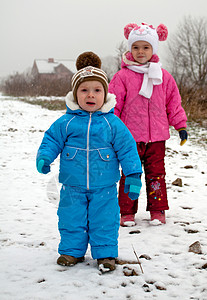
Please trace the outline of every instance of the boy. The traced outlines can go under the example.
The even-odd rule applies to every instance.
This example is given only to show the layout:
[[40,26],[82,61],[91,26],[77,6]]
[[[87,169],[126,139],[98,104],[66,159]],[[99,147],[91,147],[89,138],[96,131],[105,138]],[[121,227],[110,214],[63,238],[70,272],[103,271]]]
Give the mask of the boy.
[[59,180],[62,184],[58,213],[59,221],[58,225],[61,238],[59,249],[60,256],[57,261],[58,264],[70,266],[83,261],[89,242],[92,256],[97,261],[100,270],[111,271],[115,269],[115,259],[118,255],[119,209],[116,183],[120,180],[119,161],[126,175],[126,191],[132,199],[137,199],[140,192],[141,184],[140,176],[142,172],[140,159],[137,153],[135,141],[127,128],[119,118],[114,115],[113,111],[115,103],[115,96],[108,93],[108,83],[106,74],[100,69],[101,65],[100,57],[91,52],[86,52],[79,56],[76,63],[78,71],[72,78],[72,90],[66,97],[67,112],[53,124],[46,132],[37,154],[37,168],[39,172],[45,174],[50,171],[50,165],[60,153],[60,167]]

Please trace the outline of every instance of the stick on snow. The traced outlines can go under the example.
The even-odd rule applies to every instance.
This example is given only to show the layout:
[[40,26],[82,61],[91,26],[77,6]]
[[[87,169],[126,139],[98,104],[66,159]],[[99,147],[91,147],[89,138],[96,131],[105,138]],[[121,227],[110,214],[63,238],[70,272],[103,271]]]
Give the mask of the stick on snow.
[[142,266],[137,254],[132,244],[133,251],[137,259],[138,263],[140,266],[140,268],[143,274],[144,274]]

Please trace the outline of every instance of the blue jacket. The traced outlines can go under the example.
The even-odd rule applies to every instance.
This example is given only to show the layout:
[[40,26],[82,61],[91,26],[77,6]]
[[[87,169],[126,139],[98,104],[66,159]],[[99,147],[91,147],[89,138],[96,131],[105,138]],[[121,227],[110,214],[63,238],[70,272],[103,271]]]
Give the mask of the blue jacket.
[[66,97],[66,102],[67,112],[52,124],[50,128],[46,131],[43,139],[37,154],[37,162],[43,158],[48,158],[50,165],[60,153],[60,164],[59,181],[65,185],[78,186],[89,189],[111,185],[120,180],[119,162],[125,175],[137,173],[142,173],[141,163],[138,155],[135,141],[127,128],[124,124],[118,117],[114,115],[115,95],[108,94],[106,102],[101,109],[93,113],[88,112],[83,110],[75,103],[71,91]]

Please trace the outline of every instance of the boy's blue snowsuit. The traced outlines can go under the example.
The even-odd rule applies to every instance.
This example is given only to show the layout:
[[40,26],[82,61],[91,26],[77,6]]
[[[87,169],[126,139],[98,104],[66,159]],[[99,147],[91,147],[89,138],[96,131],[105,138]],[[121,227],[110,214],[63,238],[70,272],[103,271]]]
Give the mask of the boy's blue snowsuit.
[[75,103],[71,91],[66,97],[67,112],[50,126],[45,134],[37,154],[37,164],[40,159],[47,159],[50,165],[60,153],[60,166],[59,181],[63,184],[60,194],[60,201],[58,211],[59,221],[58,225],[61,237],[61,241],[59,245],[59,253],[76,257],[81,257],[85,255],[89,242],[90,244],[92,257],[95,259],[118,256],[119,207],[117,197],[117,191],[116,182],[120,180],[119,161],[126,176],[135,173],[142,173],[141,164],[137,151],[135,142],[130,132],[121,120],[113,114],[113,109],[115,102],[115,98],[113,94],[108,94],[106,102],[100,110],[92,113],[83,110]]

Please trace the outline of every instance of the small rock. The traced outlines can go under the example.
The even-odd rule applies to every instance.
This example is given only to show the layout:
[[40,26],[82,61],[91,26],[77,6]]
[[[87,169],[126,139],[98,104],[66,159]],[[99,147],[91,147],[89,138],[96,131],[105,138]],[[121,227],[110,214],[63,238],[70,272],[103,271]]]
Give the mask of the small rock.
[[196,230],[190,229],[185,229],[186,232],[190,234],[198,233],[200,231]]
[[146,254],[143,254],[139,256],[139,258],[143,258],[147,260],[151,260],[151,257]]
[[39,280],[38,279],[37,283],[41,283],[47,281],[43,278]]
[[118,259],[116,257],[115,262],[115,263],[119,265],[130,264],[138,264],[137,260],[135,261],[130,260],[126,260]]
[[132,230],[134,231],[130,231],[129,234],[138,234],[142,232],[139,230]]
[[163,283],[159,282],[160,283],[156,283],[155,286],[158,290],[166,290],[166,288]]
[[182,179],[181,178],[177,178],[176,180],[172,182],[172,186],[173,185],[177,186],[182,187]]
[[122,287],[126,287],[127,285],[127,283],[123,282],[121,284]]
[[153,280],[147,280],[145,281],[149,284],[154,284],[156,282]]
[[190,223],[185,221],[174,221],[174,224],[180,224],[181,226],[186,225],[190,225]]
[[194,167],[191,165],[187,165],[183,167],[186,169],[192,169]]
[[152,290],[149,286],[148,284],[145,284],[141,287],[143,288],[145,292],[151,292]]
[[195,242],[189,246],[189,252],[192,252],[196,254],[202,254],[202,252],[201,245],[199,241],[197,241]]
[[166,288],[162,286],[158,285],[156,285],[156,288],[159,290],[166,290]]
[[202,267],[202,269],[207,269],[207,263],[205,263]]
[[191,210],[193,208],[191,207],[181,206],[181,208],[187,210]]
[[139,275],[136,270],[127,266],[124,266],[123,268],[123,272],[125,276],[138,276]]
[[17,129],[13,128],[9,128],[8,131],[13,132],[19,131]]

